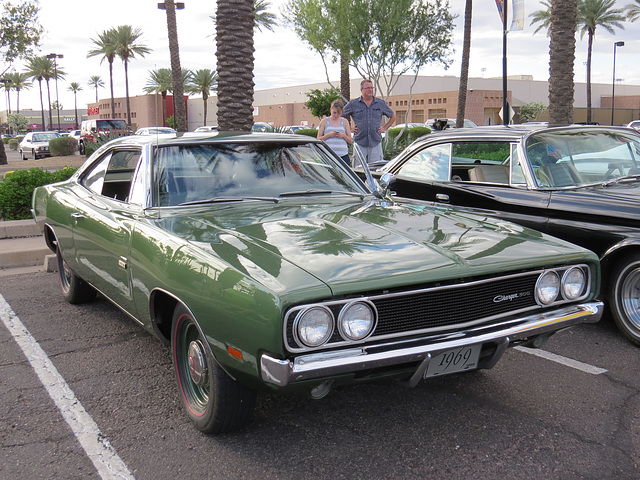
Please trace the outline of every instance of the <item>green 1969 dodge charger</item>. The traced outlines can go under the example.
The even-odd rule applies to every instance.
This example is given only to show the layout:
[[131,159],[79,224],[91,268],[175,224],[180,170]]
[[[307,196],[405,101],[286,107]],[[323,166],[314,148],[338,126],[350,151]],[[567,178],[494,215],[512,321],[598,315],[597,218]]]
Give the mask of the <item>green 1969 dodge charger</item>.
[[381,187],[368,187],[322,142],[305,136],[270,134],[223,134],[166,138],[132,136],[110,142],[95,152],[70,180],[36,189],[32,209],[49,247],[57,254],[62,293],[72,304],[90,301],[97,291],[170,346],[180,395],[191,420],[201,431],[214,434],[232,431],[249,423],[257,390],[302,391],[320,399],[335,386],[369,380],[391,378],[408,387],[430,377],[492,367],[508,347],[519,344],[540,347],[553,332],[578,323],[598,321],[603,304],[596,300],[600,279],[598,258],[591,252],[521,226],[444,207],[435,209],[419,202],[395,203]]

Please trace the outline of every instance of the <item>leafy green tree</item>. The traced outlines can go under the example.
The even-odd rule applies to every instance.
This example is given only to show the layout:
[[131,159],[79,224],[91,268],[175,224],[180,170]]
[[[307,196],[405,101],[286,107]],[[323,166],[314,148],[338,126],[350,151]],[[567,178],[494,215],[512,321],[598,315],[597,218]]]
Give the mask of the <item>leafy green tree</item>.
[[207,101],[211,92],[215,90],[217,86],[218,76],[216,72],[209,69],[200,69],[192,73],[192,74],[187,85],[187,91],[191,94],[197,95],[198,94],[202,95],[203,102],[204,124],[206,127],[207,123],[207,109],[208,111]]
[[330,115],[331,105],[334,101],[341,98],[340,91],[333,87],[331,87],[323,90],[313,89],[306,94],[309,99],[305,104],[312,114],[316,117],[321,119],[329,115]]
[[123,62],[125,73],[125,89],[126,101],[127,123],[130,127],[132,125],[131,118],[128,69],[129,62],[137,56],[143,57],[152,50],[138,41],[143,34],[139,28],[135,28],[130,25],[122,25],[117,27],[115,35],[116,49],[116,54]]
[[578,0],[578,26],[580,31],[581,39],[586,33],[588,37],[587,70],[587,124],[592,121],[591,71],[593,43],[595,39],[596,28],[600,26],[613,35],[616,28],[625,29],[621,22],[625,19],[623,10],[615,7],[615,0]]
[[[113,63],[117,55],[117,43],[116,32],[114,28],[106,30],[98,34],[98,38],[91,40],[96,47],[88,52],[87,57],[102,56],[100,63],[106,60],[109,66],[110,95],[111,103],[111,117],[115,119],[115,105],[114,94],[113,71]],[[96,103],[97,101],[97,86],[96,88]]]
[[43,29],[38,21],[39,6],[37,0],[25,0],[17,5],[4,1],[3,6],[4,10],[0,16],[0,56],[4,62],[10,63],[19,58],[26,58],[32,55],[33,49],[39,45]]
[[253,79],[254,57],[254,45],[253,32],[255,24],[253,0],[217,0],[216,50],[218,77],[218,122],[220,130],[227,131],[250,132],[253,124],[253,102],[254,84]]
[[13,132],[22,132],[26,131],[28,123],[28,118],[18,113],[8,113],[7,123],[11,128]]
[[87,83],[88,85],[89,86],[95,90],[95,102],[98,103],[98,89],[100,88],[104,88],[104,82],[99,75],[92,75]]
[[325,66],[327,81],[331,85],[327,68],[327,60],[333,63],[339,61],[340,69],[340,92],[344,100],[350,100],[350,73],[349,68],[352,60],[360,55],[358,36],[359,32],[353,31],[361,9],[355,10],[356,5],[350,0],[289,0],[283,10],[284,19],[294,30],[299,38],[310,46],[309,47],[319,53]]
[[544,112],[548,108],[540,102],[531,102],[521,106],[518,112],[521,123],[522,122],[534,121],[540,113]]
[[71,82],[69,85],[68,90],[74,94],[74,101],[75,123],[75,128],[77,129],[79,125],[78,118],[77,96],[77,92],[81,91],[82,89],[81,85],[77,82]]

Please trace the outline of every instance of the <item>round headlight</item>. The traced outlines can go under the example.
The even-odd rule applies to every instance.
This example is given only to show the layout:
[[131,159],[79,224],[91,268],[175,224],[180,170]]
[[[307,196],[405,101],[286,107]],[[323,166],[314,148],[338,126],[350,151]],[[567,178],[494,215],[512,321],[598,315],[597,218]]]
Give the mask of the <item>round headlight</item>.
[[294,332],[297,342],[302,345],[310,347],[317,347],[322,345],[329,340],[333,333],[334,325],[334,320],[333,315],[328,308],[321,306],[314,306],[301,311],[297,316],[295,320]]
[[558,275],[555,271],[549,271],[541,275],[538,279],[536,286],[536,296],[539,302],[545,305],[547,305],[555,301],[559,294],[560,288],[560,279]]
[[344,307],[340,313],[338,320],[338,328],[341,335],[345,340],[358,341],[364,339],[372,332],[376,322],[376,314],[373,306],[368,303],[358,301],[349,304]]
[[564,298],[568,300],[574,300],[580,297],[584,292],[586,284],[586,276],[584,270],[578,267],[574,267],[567,270],[564,274],[562,280],[562,289]]

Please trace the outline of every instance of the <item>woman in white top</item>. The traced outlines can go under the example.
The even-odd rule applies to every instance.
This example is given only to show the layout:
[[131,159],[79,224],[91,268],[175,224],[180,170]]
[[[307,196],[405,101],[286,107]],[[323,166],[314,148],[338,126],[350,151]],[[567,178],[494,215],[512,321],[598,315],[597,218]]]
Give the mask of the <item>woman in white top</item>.
[[347,166],[350,166],[350,159],[348,153],[348,144],[352,143],[350,124],[341,116],[344,106],[340,101],[334,101],[331,106],[331,115],[323,119],[320,124],[318,130],[317,138],[324,141],[334,152],[340,156]]

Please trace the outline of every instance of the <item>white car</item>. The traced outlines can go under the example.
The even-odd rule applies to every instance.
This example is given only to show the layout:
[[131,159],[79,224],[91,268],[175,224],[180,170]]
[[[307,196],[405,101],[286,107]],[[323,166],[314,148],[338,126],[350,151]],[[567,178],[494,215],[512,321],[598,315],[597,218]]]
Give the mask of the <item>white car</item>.
[[626,126],[640,132],[640,120],[636,120],[631,122]]
[[32,159],[36,160],[41,157],[50,156],[49,143],[50,140],[60,137],[60,134],[56,132],[28,132],[19,144],[19,152],[23,160],[27,160],[27,155],[31,156]]
[[203,132],[208,132],[213,131],[217,132],[218,130],[218,126],[216,125],[212,125],[208,126],[204,126],[198,127],[193,131],[198,133]]
[[138,129],[135,133],[135,135],[156,135],[173,136],[177,133],[175,129],[168,127],[146,127]]

